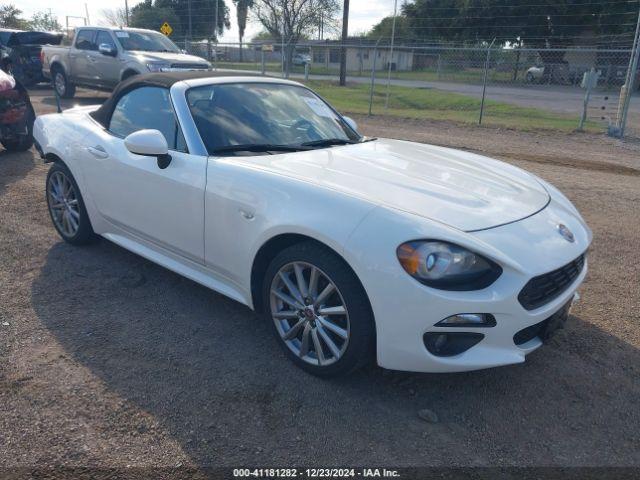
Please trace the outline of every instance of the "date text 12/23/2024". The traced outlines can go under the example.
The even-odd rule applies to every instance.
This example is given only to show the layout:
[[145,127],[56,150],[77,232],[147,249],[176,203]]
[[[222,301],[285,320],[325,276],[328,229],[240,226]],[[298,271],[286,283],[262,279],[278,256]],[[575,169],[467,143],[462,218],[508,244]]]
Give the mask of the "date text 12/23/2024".
[[338,478],[398,478],[402,475],[396,470],[383,468],[307,468],[303,469],[293,468],[238,468],[233,470],[233,477],[236,478]]

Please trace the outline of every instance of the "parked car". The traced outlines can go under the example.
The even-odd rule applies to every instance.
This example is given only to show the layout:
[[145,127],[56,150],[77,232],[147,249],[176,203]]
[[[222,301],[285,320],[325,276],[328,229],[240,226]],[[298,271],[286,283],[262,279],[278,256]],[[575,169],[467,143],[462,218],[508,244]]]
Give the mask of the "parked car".
[[183,53],[172,41],[162,34],[151,30],[109,27],[80,27],[75,29],[72,36],[65,38],[63,46],[44,47],[42,53],[43,73],[48,78],[53,78],[54,87],[61,98],[72,98],[75,94],[76,85],[102,90],[112,90],[120,81],[141,73],[180,70],[209,70],[211,65],[205,59]]
[[292,61],[293,65],[299,66],[303,66],[306,64],[311,64],[311,56],[308,54],[296,53],[293,57]]
[[24,151],[30,148],[33,144],[33,127],[35,119],[35,113],[31,103],[27,90],[8,73],[0,69],[0,142],[7,151]]
[[40,54],[43,45],[58,45],[62,38],[63,34],[52,32],[26,31],[7,29],[0,29],[0,51],[2,67],[4,71],[10,71],[17,81],[23,86],[27,88],[46,80],[42,72],[42,66]]
[[584,73],[590,69],[586,66],[570,66],[567,61],[558,61],[554,63],[542,64],[538,64],[529,68],[524,76],[527,83],[549,83],[565,85],[576,84],[580,83]]
[[361,136],[353,120],[342,116],[307,87],[293,81],[255,76],[236,77],[208,72],[145,74],[122,82],[102,106],[82,107],[38,117],[35,126],[36,147],[51,166],[46,183],[46,196],[53,225],[64,240],[77,246],[92,241],[98,235],[265,314],[283,350],[297,365],[316,375],[328,376],[347,373],[376,357],[382,368],[428,372],[462,371],[519,363],[565,322],[576,292],[586,275],[586,253],[593,235],[572,203],[549,183],[515,166],[471,153],[437,146]]

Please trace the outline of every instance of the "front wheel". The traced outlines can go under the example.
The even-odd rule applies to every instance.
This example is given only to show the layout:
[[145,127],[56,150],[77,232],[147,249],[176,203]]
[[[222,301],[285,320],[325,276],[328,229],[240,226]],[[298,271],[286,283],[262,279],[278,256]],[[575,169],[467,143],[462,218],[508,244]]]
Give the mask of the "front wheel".
[[63,240],[74,245],[85,245],[93,242],[96,238],[79,189],[76,182],[67,166],[60,162],[54,162],[48,173],[46,183],[46,196],[48,208],[54,226]]
[[373,316],[367,296],[357,277],[344,261],[329,249],[313,242],[305,242],[285,249],[271,262],[265,275],[263,293],[263,301],[279,342],[290,359],[301,368],[315,375],[329,377],[348,374],[372,360],[375,347],[375,332]]

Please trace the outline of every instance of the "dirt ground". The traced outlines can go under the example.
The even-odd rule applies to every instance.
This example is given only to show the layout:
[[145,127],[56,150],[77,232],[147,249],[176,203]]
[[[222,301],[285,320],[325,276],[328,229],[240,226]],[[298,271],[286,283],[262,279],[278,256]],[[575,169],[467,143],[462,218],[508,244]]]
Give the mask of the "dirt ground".
[[[44,181],[47,170],[33,150],[22,154],[0,154],[0,468],[70,466],[108,467],[315,466],[640,466],[640,162],[640,145],[584,134],[557,135],[457,126],[451,124],[357,117],[363,133],[448,145],[498,157],[530,170],[555,184],[576,204],[594,232],[589,275],[566,328],[520,365],[462,374],[414,374],[384,371],[374,366],[344,379],[328,381],[315,378],[295,368],[282,354],[267,325],[247,308],[105,241],[82,249],[62,243],[51,225],[44,201]],[[55,103],[48,90],[38,90],[33,99],[38,112],[52,111]],[[416,413],[425,407],[438,414],[438,423],[425,423]],[[79,99],[66,104],[95,102],[83,91]]]

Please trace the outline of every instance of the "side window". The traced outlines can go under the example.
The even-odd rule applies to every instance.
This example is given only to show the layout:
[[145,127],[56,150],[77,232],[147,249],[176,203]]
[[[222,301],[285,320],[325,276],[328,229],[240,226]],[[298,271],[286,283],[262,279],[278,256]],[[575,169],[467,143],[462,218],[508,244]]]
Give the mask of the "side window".
[[143,129],[157,129],[164,135],[170,150],[187,152],[186,143],[174,113],[171,102],[168,89],[157,87],[140,87],[122,96],[118,101],[111,117],[108,130],[115,135],[123,138],[136,131]]
[[97,50],[97,46],[94,41],[96,30],[82,30],[77,34],[76,45],[76,49],[87,50]]
[[98,47],[102,44],[107,44],[112,50],[116,50],[116,46],[109,32],[105,31],[98,31],[97,37],[96,38],[96,42],[95,42]]

